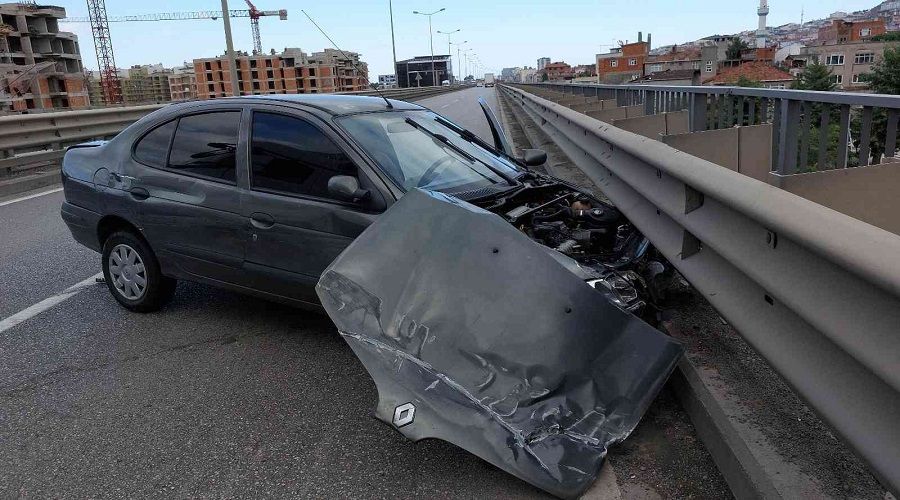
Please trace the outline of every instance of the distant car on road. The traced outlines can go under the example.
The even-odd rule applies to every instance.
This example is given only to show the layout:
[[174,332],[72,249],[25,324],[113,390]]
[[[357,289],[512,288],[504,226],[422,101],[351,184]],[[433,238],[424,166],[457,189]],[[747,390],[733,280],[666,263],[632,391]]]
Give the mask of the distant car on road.
[[450,81],[448,80],[443,80],[442,82],[442,86],[450,86]]

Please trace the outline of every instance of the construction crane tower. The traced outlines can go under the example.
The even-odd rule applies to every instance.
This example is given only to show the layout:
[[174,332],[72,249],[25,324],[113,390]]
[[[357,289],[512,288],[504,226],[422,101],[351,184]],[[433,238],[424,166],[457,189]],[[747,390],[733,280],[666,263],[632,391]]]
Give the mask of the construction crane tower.
[[89,17],[100,74],[102,92],[106,104],[118,104],[123,102],[121,84],[117,72],[105,4],[105,0],[87,0]]

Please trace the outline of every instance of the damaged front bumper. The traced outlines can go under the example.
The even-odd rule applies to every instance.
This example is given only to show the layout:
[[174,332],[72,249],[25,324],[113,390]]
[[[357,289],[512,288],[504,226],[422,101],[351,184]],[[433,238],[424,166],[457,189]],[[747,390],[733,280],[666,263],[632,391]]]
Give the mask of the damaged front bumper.
[[377,416],[411,439],[438,438],[454,444],[559,497],[575,498],[586,490],[598,474],[609,445],[627,438],[670,374],[683,350],[678,343],[612,303],[559,262],[547,248],[537,244],[496,215],[439,193],[416,190],[407,193],[346,249],[325,271],[316,288],[322,304],[376,383],[379,394]]

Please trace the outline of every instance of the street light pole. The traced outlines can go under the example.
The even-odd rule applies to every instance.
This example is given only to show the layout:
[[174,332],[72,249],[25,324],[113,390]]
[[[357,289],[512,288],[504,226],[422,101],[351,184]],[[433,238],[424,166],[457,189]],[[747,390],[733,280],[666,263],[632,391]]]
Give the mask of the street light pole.
[[[467,43],[467,41],[462,41],[464,42],[456,43],[451,44],[457,46],[458,55],[457,60],[457,64],[459,64],[459,68],[457,68],[457,73],[463,72],[462,71],[462,67],[461,50],[461,46]],[[456,79],[459,80],[458,75],[458,74]],[[465,77],[465,75],[464,74],[463,77],[463,81]]]
[[229,11],[228,9],[227,0],[221,0],[221,4],[223,15],[224,31],[225,31],[227,55],[230,67],[229,71],[232,88],[232,96],[240,96],[240,90],[238,80],[238,76],[236,64],[236,59],[234,51],[231,30]]
[[435,86],[439,86],[439,83],[437,83],[437,73],[435,67],[434,60],[433,41],[433,37],[432,24],[431,17],[436,14],[445,10],[445,7],[438,10],[430,13],[425,13],[417,11],[413,11],[413,14],[424,15],[428,17],[429,23],[429,34],[431,53],[431,57],[432,75],[433,79],[432,84]]
[[[440,34],[446,34],[448,37],[448,57],[451,61],[451,66],[452,66],[451,43],[451,35],[460,31],[462,30],[460,29],[455,29],[457,30],[446,32],[438,30],[439,35]],[[452,75],[448,75],[452,81]]]
[[397,70],[396,50],[394,29],[392,7],[392,2],[393,1],[389,0],[389,7],[390,21],[392,41],[393,60],[394,78],[395,85],[399,87],[399,80]]

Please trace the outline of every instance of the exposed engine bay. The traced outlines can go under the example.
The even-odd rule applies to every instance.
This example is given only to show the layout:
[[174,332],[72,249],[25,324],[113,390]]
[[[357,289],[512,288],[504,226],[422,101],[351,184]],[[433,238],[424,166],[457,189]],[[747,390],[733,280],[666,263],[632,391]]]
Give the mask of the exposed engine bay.
[[671,266],[653,250],[648,240],[613,206],[556,179],[532,172],[519,179],[524,185],[514,192],[487,202],[472,202],[501,216],[534,241],[573,260],[578,269],[572,269],[593,287],[605,293],[617,306],[650,320],[658,310],[658,303],[673,274]]

